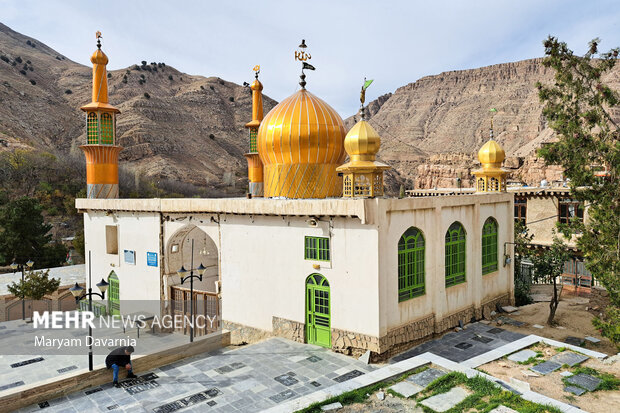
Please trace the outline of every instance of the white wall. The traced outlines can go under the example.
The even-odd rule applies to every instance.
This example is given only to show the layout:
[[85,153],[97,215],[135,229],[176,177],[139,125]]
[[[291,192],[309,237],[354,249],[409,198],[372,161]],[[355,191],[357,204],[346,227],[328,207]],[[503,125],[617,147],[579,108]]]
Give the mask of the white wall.
[[[445,196],[380,201],[378,211],[380,248],[381,322],[381,336],[390,330],[434,313],[437,320],[474,305],[478,307],[487,300],[512,291],[512,266],[503,267],[503,244],[513,240],[512,197],[505,194]],[[399,303],[398,298],[398,264],[397,245],[402,234],[411,226],[416,227],[423,232],[425,240],[425,294]],[[460,222],[466,230],[466,282],[445,288],[445,234],[451,224],[456,221]],[[489,216],[493,216],[499,224],[498,239],[498,272],[481,276],[481,233],[484,222]]]
[[[319,273],[329,281],[331,295],[331,328],[345,329],[371,335],[378,335],[378,247],[376,233],[372,226],[362,226],[358,218],[322,218],[317,227],[311,227],[306,223],[307,217],[257,216],[221,214],[213,219],[220,222],[220,231],[207,214],[201,215],[194,214],[191,219],[177,220],[177,216],[172,215],[165,225],[166,240],[172,239],[174,233],[190,222],[207,233],[219,246],[222,289],[222,319],[265,330],[272,331],[272,316],[305,323],[305,281],[310,274]],[[331,262],[304,260],[304,236],[330,237]],[[312,265],[320,265],[317,270]]]
[[[123,308],[122,301],[129,300],[160,300],[160,266],[161,262],[159,237],[160,227],[159,213],[150,212],[118,212],[108,215],[100,211],[89,211],[84,213],[86,267],[88,272],[88,252],[92,250],[92,276],[93,290],[99,292],[98,288],[94,284],[98,283],[102,278],[106,279],[111,271],[115,272],[119,279],[121,309],[122,313],[130,312]],[[118,254],[106,254],[106,225],[118,225]],[[147,251],[158,253],[158,267],[147,266]],[[135,250],[135,265],[124,262],[124,250]]]

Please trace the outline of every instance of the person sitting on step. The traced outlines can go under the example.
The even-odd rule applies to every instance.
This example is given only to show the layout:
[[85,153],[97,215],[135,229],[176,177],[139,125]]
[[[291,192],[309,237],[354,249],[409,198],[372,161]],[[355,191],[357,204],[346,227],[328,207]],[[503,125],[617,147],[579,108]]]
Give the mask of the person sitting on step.
[[113,383],[114,387],[120,387],[118,380],[118,373],[121,367],[124,367],[128,371],[127,378],[136,378],[137,376],[133,373],[132,368],[131,360],[130,359],[131,355],[134,351],[134,346],[128,346],[126,347],[120,347],[114,350],[107,356],[105,361],[107,369],[113,369]]

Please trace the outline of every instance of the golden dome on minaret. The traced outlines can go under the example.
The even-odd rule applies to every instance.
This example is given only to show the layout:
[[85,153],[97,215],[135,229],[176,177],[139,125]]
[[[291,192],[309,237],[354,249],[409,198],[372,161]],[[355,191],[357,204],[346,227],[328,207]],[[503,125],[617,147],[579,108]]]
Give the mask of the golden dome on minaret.
[[505,152],[501,146],[494,140],[490,138],[481,148],[478,153],[478,158],[480,162],[484,169],[495,168],[499,168],[505,159]]
[[[478,158],[481,164],[482,168],[472,172],[476,178],[476,192],[506,192],[506,178],[508,171],[504,170],[501,166],[506,157],[505,152],[501,146],[493,138],[493,123],[491,119],[490,139],[481,147],[478,153]],[[491,112],[497,112],[493,108]]]

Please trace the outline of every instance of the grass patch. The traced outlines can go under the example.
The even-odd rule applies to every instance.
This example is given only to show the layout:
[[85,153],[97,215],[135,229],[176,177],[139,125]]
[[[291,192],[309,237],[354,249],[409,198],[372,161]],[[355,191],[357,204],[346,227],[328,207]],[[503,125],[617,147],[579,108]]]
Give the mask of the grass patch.
[[[390,386],[405,379],[410,376],[425,371],[430,367],[426,366],[423,366],[408,372],[395,379],[377,383],[373,385],[350,391],[328,399],[324,401],[315,403],[304,409],[298,411],[298,413],[320,413],[323,405],[339,402],[343,405],[365,402],[369,396],[381,389],[385,389]],[[385,390],[385,393],[398,397],[403,398],[405,397],[390,389]]]
[[556,352],[564,352],[566,349],[566,347],[559,347],[555,348]]
[[[556,407],[537,404],[523,399],[519,396],[513,393],[496,386],[493,382],[479,376],[468,378],[463,373],[453,372],[439,378],[430,384],[420,395],[417,400],[420,401],[432,396],[446,392],[456,386],[460,386],[468,388],[473,393],[460,403],[445,413],[460,413],[474,409],[481,413],[487,413],[500,405],[504,405],[522,413],[562,413]],[[434,411],[424,406],[420,405],[426,413],[431,413]]]

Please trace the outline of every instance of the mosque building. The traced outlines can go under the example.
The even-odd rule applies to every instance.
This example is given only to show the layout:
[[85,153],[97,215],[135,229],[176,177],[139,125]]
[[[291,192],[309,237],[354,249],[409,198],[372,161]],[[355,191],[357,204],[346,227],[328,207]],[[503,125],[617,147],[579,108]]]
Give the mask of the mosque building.
[[[349,354],[359,354],[368,350],[383,357],[405,348],[412,342],[483,316],[483,309],[513,302],[513,273],[510,258],[513,239],[513,196],[506,192],[501,166],[504,156],[500,146],[491,139],[479,153],[483,168],[475,174],[483,182],[476,193],[437,197],[391,198],[383,195],[383,173],[390,167],[376,159],[382,139],[365,116],[348,131],[336,110],[306,89],[306,77],[302,69],[300,89],[274,107],[264,118],[258,66],[251,86],[253,107],[249,129],[248,167],[249,189],[247,198],[201,199],[118,199],[117,155],[121,148],[115,145],[114,116],[119,112],[107,103],[105,68],[107,59],[99,47],[93,56],[93,102],[82,109],[87,111],[88,143],[82,147],[87,155],[89,197],[76,200],[77,209],[84,214],[85,248],[90,253],[94,279],[106,278],[111,283],[105,304],[108,312],[125,314],[128,300],[148,300],[159,303],[163,313],[182,313],[191,294],[187,284],[180,283],[179,269],[202,268],[203,280],[194,283],[195,312],[218,315],[218,326],[231,331],[232,342],[252,342],[272,335],[318,345]],[[312,69],[304,41],[296,53],[305,70]],[[111,130],[104,126],[104,114],[112,117]],[[106,156],[88,156],[97,149]],[[98,123],[91,124],[91,113]]]

